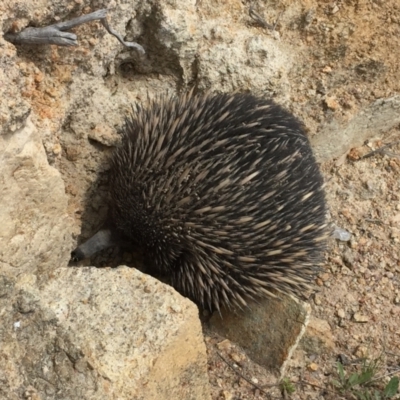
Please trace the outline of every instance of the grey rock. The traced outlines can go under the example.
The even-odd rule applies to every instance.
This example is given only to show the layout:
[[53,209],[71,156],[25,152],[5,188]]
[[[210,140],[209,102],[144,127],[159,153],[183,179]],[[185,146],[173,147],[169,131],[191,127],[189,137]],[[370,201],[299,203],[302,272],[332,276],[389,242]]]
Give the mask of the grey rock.
[[280,295],[276,298],[265,299],[258,304],[252,304],[250,308],[239,312],[235,314],[231,312],[223,312],[221,316],[214,314],[210,321],[211,328],[215,330],[221,335],[240,345],[254,361],[270,370],[278,372],[282,377],[285,373],[287,363],[305,331],[310,315],[310,306],[287,296]]
[[356,115],[346,126],[342,126],[335,120],[321,129],[319,133],[311,139],[311,143],[314,149],[318,161],[323,162],[340,156],[348,151],[353,147],[359,147],[368,139],[379,134],[384,133],[400,123],[400,96],[394,96],[390,98],[377,100]]

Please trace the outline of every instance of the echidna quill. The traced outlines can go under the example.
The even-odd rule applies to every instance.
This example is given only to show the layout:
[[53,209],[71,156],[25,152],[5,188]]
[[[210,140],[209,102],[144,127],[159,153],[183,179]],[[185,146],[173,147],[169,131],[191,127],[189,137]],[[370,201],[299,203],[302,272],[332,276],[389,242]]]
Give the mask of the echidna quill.
[[150,102],[146,108],[138,107],[132,116],[128,117],[122,132],[122,143],[114,152],[110,174],[110,218],[113,226],[104,229],[71,253],[75,262],[115,243],[115,237],[124,237],[141,246],[149,256],[154,267],[169,276],[172,286],[204,307],[218,310],[223,306],[245,306],[248,300],[270,295],[276,290],[301,297],[310,288],[321,263],[328,233],[325,217],[326,211],[322,177],[301,124],[294,116],[272,101],[249,94],[199,94],[188,93],[177,97],[164,97]]

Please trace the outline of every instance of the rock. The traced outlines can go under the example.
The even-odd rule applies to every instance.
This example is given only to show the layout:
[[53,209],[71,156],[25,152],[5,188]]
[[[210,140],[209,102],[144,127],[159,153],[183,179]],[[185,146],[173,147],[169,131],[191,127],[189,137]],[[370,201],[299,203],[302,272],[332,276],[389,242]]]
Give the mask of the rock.
[[287,100],[289,93],[288,89],[289,85],[288,73],[293,62],[289,50],[282,44],[267,36],[253,34],[247,30],[238,28],[233,32],[229,21],[220,21],[220,36],[218,40],[212,40],[212,34],[209,40],[211,44],[199,52],[197,65],[199,84],[200,88],[205,89],[213,88],[224,91],[241,90],[251,90],[257,93],[274,93],[274,99],[284,104]]
[[400,123],[400,96],[394,96],[389,98],[377,100],[361,111],[345,126],[341,126],[336,119],[327,125],[321,128],[318,134],[311,138],[311,143],[318,161],[323,162],[340,156],[345,153],[353,147],[359,147],[368,139],[380,133],[387,132],[393,127]]
[[251,304],[251,308],[236,314],[226,311],[222,312],[222,315],[214,314],[210,321],[211,329],[216,331],[220,335],[225,337],[241,346],[252,360],[265,367],[276,372],[280,372],[281,377],[285,373],[286,365],[303,334],[308,321],[310,309],[306,303],[302,304],[290,297],[280,296],[275,299],[271,298],[262,300],[257,304]]
[[363,313],[357,312],[355,314],[354,312],[353,319],[354,321],[360,323],[365,323],[369,321],[369,317],[366,315],[361,314]]
[[[0,371],[0,399],[11,399],[8,394],[15,393],[22,399],[25,393],[31,392],[41,399],[126,399],[132,400],[209,399],[209,393],[205,347],[197,307],[168,286],[131,268],[121,267],[115,269],[79,268],[62,268],[58,270],[57,276],[39,290],[32,283],[15,284],[14,292],[0,298],[0,308],[2,312],[2,323],[0,333],[2,367]],[[0,277],[0,282],[9,288],[13,285],[9,278]]]
[[[26,122],[26,120],[31,112],[31,108],[27,99],[22,97],[20,92],[22,84],[7,84],[7,82],[24,82],[25,78],[20,76],[18,68],[15,68],[15,63],[17,60],[15,47],[9,43],[1,40],[1,36],[0,34],[1,51],[4,56],[0,56],[0,82],[3,82],[0,86],[0,96],[2,100],[0,103],[0,136],[15,132],[23,127]],[[0,21],[1,19],[1,7],[0,5]]]
[[329,109],[336,110],[340,108],[338,101],[333,97],[326,96],[324,101],[326,105]]
[[60,173],[48,163],[39,133],[29,118],[26,125],[12,135],[0,136],[0,152],[2,159],[0,166],[0,183],[1,201],[0,212],[0,258],[4,264],[2,270],[8,269],[15,274],[27,272],[38,275],[39,282],[47,279],[55,265],[60,265],[67,260],[71,246],[70,229],[70,223],[67,213],[67,199],[64,186]]

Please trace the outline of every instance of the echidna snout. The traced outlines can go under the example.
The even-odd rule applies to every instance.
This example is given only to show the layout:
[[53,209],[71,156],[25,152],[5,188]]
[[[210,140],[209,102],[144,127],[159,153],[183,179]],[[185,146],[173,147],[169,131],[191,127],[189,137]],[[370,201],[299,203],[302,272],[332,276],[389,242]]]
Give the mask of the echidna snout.
[[[128,118],[122,131],[122,143],[115,149],[110,174],[110,215],[116,231],[140,245],[160,272],[167,273],[172,284],[178,291],[206,307],[218,309],[222,306],[247,305],[247,300],[269,295],[275,290],[303,297],[305,291],[309,289],[322,260],[326,237],[328,233],[325,221],[326,208],[323,187],[323,180],[302,125],[294,116],[272,101],[249,94],[213,94],[197,95],[189,93],[176,97],[164,97],[151,101],[146,108],[139,108]],[[112,235],[104,232],[89,244],[85,243],[74,251],[80,257],[85,257],[110,244]]]
[[117,243],[113,239],[113,235],[110,229],[103,229],[98,232],[87,241],[81,245],[71,252],[71,261],[77,262],[83,259],[88,258],[100,251],[109,247]]

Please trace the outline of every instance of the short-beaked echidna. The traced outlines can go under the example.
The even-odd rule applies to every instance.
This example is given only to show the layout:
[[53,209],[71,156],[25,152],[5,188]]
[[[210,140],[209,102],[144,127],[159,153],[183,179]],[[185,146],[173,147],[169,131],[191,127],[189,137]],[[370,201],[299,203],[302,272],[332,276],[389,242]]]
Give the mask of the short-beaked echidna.
[[140,107],[127,119],[122,132],[122,141],[113,154],[110,181],[111,202],[110,211],[113,228],[103,230],[75,250],[72,255],[76,261],[112,244],[115,232],[140,245],[150,257],[154,267],[168,275],[171,283],[178,291],[205,307],[219,310],[221,306],[246,305],[246,300],[268,295],[275,290],[302,297],[314,278],[322,259],[328,230],[325,220],[326,208],[323,187],[323,180],[302,125],[295,117],[271,100],[260,98],[250,94],[194,94],[190,92],[176,97],[167,96],[151,101],[145,109]]

